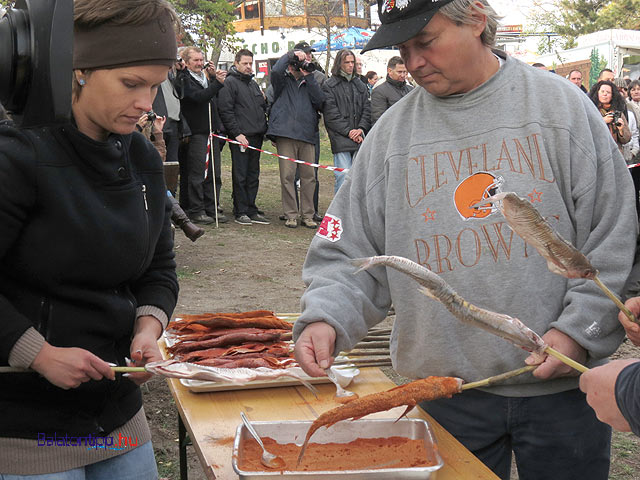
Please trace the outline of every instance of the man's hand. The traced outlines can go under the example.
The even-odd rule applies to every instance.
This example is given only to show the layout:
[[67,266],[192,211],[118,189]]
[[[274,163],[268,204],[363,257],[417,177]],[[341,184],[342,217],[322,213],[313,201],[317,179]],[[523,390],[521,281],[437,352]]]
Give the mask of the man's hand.
[[[532,354],[524,361],[529,365],[540,364],[533,372],[534,376],[541,379],[549,379],[566,376],[577,376],[579,372],[551,356],[544,357],[537,354]],[[542,336],[543,341],[548,345],[561,353],[582,364],[586,361],[586,351],[580,345],[567,335],[555,329],[552,329]]]
[[51,383],[65,390],[77,387],[90,380],[100,380],[104,378],[115,380],[115,375],[109,364],[87,350],[80,348],[63,348],[53,346],[46,342],[31,364],[31,368],[41,374]]
[[[158,347],[157,340],[160,336],[162,332],[162,326],[159,320],[152,316],[140,316],[136,321],[133,338],[131,343],[130,352],[132,361],[131,366],[143,366],[150,362],[161,361],[162,357]],[[148,373],[130,373],[129,378],[137,384],[140,385],[150,379],[152,375]]]
[[605,365],[594,368],[582,374],[580,378],[580,388],[587,396],[587,402],[594,410],[599,420],[610,425],[615,429],[619,431],[630,431],[631,429],[628,423],[619,410],[615,396],[615,386],[618,375],[627,365],[638,362],[638,359],[622,359],[613,361]]
[[364,133],[362,129],[353,129],[351,130],[350,130],[348,135],[350,139],[356,143],[362,143],[364,135]]
[[[618,319],[624,328],[627,336],[635,346],[640,346],[640,325],[630,321],[624,313],[621,310],[618,315]],[[632,297],[625,302],[625,306],[634,314],[636,318],[640,318],[640,297]]]
[[227,71],[223,70],[215,70],[215,77],[218,82],[223,83],[224,83],[225,80],[227,75]]
[[296,342],[294,351],[295,357],[302,369],[310,376],[318,377],[325,376],[324,369],[329,367],[333,361],[332,355],[335,345],[336,333],[333,327],[325,322],[315,322],[306,327]]
[[244,148],[248,147],[249,143],[247,139],[244,135],[245,134],[241,134],[237,136],[236,135],[235,140],[241,143]]

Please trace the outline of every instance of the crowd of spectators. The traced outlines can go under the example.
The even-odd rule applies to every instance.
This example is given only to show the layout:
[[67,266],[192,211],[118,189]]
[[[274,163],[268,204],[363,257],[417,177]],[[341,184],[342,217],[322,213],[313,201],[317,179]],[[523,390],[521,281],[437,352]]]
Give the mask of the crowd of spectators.
[[[264,93],[254,79],[252,51],[239,50],[229,71],[219,70],[205,60],[204,53],[197,47],[183,47],[166,81],[161,84],[153,106],[154,113],[165,119],[162,129],[167,162],[178,162],[180,167],[179,192],[169,191],[172,197],[179,194],[179,206],[187,213],[177,225],[192,230],[193,225],[228,221],[220,204],[222,181],[220,152],[226,141],[215,138],[209,141],[209,133],[219,134],[237,142],[229,144],[232,160],[232,192],[234,221],[240,225],[269,224],[269,220],[256,204],[259,187],[260,151],[265,137],[270,140],[280,155],[316,164],[320,164],[320,144],[319,123],[323,120],[330,140],[334,167],[351,169],[360,145],[375,120],[413,88],[407,81],[407,71],[401,58],[396,56],[389,61],[386,78],[381,79],[375,71],[363,72],[363,60],[348,49],[337,53],[328,76],[313,57],[314,50],[307,42],[300,42],[271,68],[269,86]],[[317,168],[279,159],[283,221],[287,227],[294,228],[300,225],[316,229],[322,219],[318,207],[319,178]],[[334,192],[338,191],[346,173],[336,171]]]

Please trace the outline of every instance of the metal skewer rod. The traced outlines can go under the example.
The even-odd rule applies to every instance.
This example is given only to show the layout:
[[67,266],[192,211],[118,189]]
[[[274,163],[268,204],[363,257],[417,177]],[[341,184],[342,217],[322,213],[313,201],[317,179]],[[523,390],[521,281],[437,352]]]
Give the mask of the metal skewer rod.
[[345,363],[346,364],[334,364],[335,366],[342,367],[358,368],[371,367],[383,367],[392,365],[390,358],[388,361],[380,361],[364,362],[360,362],[354,361],[349,364]]
[[531,371],[537,368],[537,365],[530,365],[532,366],[527,366],[514,370],[498,375],[474,382],[467,383],[462,385],[461,390],[466,390],[476,388],[489,386],[502,381]]
[[613,292],[601,281],[597,275],[593,279],[596,284],[616,305],[627,317],[632,323],[640,324],[640,323],[633,313],[629,310]]
[[384,363],[391,364],[391,359],[388,357],[370,357],[368,358],[364,357],[360,357],[362,358],[350,359],[342,361],[338,361],[334,362],[334,365],[339,366],[344,365],[348,365],[353,364],[351,365],[361,366],[365,363],[369,364],[370,363]]

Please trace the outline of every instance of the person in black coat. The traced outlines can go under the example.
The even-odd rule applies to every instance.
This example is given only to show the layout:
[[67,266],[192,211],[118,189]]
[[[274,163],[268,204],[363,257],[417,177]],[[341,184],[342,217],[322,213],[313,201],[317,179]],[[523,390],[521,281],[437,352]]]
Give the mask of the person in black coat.
[[[187,154],[188,198],[187,213],[194,223],[209,224],[213,223],[217,214],[216,207],[217,199],[212,182],[213,172],[213,162],[208,163],[210,171],[205,178],[205,169],[207,153],[207,145],[209,133],[220,129],[219,121],[215,112],[214,99],[223,85],[226,75],[225,71],[215,69],[213,64],[204,69],[204,55],[198,47],[187,47],[181,53],[187,68],[179,72],[184,86],[184,95],[180,102],[182,112],[191,131]],[[219,217],[217,221],[227,221]],[[216,194],[220,192],[217,184]]]
[[259,185],[260,163],[260,151],[246,148],[250,146],[260,149],[267,129],[266,112],[266,99],[258,85],[253,79],[253,53],[246,49],[242,49],[236,54],[234,63],[225,80],[225,85],[219,94],[218,110],[228,136],[239,142],[243,145],[231,144],[234,212],[238,224],[249,225],[253,223],[268,224],[268,219],[258,212],[256,201]]
[[[117,476],[149,480],[158,476],[139,386],[151,376],[138,372],[126,378],[113,372],[111,365],[127,365],[129,356],[137,367],[162,359],[157,342],[175,307],[178,291],[170,223],[171,208],[167,198],[162,161],[156,149],[134,128],[141,115],[151,109],[156,88],[165,78],[176,57],[175,26],[180,22],[167,0],[111,0],[107,9],[103,0],[75,0],[74,22],[72,119],[64,123],[26,128],[0,124],[0,266],[0,365],[28,369],[23,372],[0,374],[0,475],[39,475],[44,478],[74,470],[73,475],[91,478],[92,465],[99,462],[102,471],[118,471]],[[101,439],[103,448],[90,448],[77,439]],[[42,448],[55,435],[66,443]],[[115,449],[120,438],[133,441]]]
[[378,120],[383,113],[413,89],[413,87],[406,82],[408,72],[402,58],[398,56],[394,56],[388,61],[387,68],[387,74],[385,82],[378,85],[371,91],[371,108],[372,126]]
[[[371,109],[366,85],[357,77],[354,69],[355,59],[353,52],[347,49],[342,49],[337,54],[331,71],[332,77],[324,83],[323,90],[326,97],[323,110],[324,120],[334,156],[334,166],[347,169],[351,167],[358,149],[371,125]],[[343,181],[346,173],[335,171],[335,192],[337,192]]]

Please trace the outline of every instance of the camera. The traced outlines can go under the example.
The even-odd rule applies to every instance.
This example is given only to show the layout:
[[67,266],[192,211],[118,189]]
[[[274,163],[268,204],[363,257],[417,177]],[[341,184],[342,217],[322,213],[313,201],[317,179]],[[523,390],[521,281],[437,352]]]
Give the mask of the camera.
[[614,111],[612,117],[613,115],[613,122],[612,122],[614,125],[617,124],[623,114],[621,111]]
[[294,53],[292,60],[289,61],[289,65],[298,70],[303,70],[307,72],[314,72],[316,69],[316,64],[303,60],[301,61]]
[[146,116],[147,114],[147,121],[152,123],[156,120],[157,116],[157,114],[156,113],[152,111],[145,112]]
[[212,62],[208,61],[204,64],[203,68],[206,69],[212,66]]
[[0,20],[0,95],[0,101],[11,114],[17,126],[28,127],[69,121],[71,108],[73,26],[73,0],[16,0],[14,8],[9,8]]

